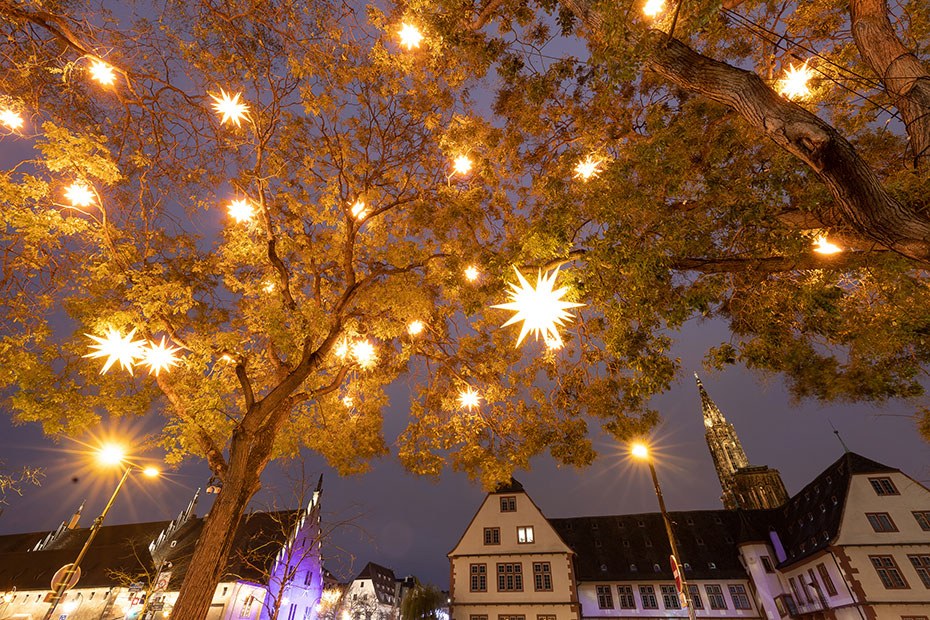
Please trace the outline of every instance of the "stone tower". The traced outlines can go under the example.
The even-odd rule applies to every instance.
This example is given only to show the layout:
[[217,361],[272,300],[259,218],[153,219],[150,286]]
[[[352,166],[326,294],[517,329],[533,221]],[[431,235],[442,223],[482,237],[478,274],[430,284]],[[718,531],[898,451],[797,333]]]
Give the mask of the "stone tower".
[[722,488],[721,500],[726,509],[762,509],[779,507],[787,501],[788,495],[778,471],[764,466],[751,466],[732,424],[728,423],[720,410],[709,396],[696,373],[695,377],[700,395],[705,432],[705,436]]

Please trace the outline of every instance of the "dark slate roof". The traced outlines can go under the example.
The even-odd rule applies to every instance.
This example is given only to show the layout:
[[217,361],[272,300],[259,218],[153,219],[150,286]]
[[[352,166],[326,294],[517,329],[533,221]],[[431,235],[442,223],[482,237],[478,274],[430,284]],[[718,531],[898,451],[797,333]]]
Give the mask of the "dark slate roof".
[[[151,565],[148,545],[169,522],[159,521],[146,523],[105,526],[101,528],[82,562],[80,584],[84,587],[112,587],[120,581],[112,575],[113,571],[135,575],[141,572],[146,564]],[[53,550],[29,551],[45,534],[17,534],[0,537],[0,590],[10,590],[15,586],[18,590],[49,589],[52,576],[61,566],[74,561],[89,533],[89,528],[71,530]]]
[[[659,512],[629,515],[548,519],[559,535],[575,552],[575,567],[577,578],[582,581],[617,580],[633,580],[646,578],[673,579],[668,559],[671,553],[663,521]],[[744,532],[743,511],[707,510],[670,513],[681,557],[678,562],[687,565],[685,576],[689,578],[711,579],[747,578],[746,573],[739,561],[738,543],[740,535]]]
[[781,564],[787,566],[827,547],[838,535],[851,476],[857,474],[873,474],[898,472],[899,470],[882,464],[852,452],[847,452],[790,499],[783,507],[771,510],[771,527],[777,530],[786,554],[786,560]]
[[[372,562],[368,562],[355,579],[371,579],[379,602],[385,604],[392,603],[395,590],[395,576],[392,570]],[[387,599],[390,595],[391,599]]]
[[498,484],[492,492],[492,494],[508,494],[512,493],[525,492],[524,488],[520,482],[513,478],[511,478],[509,482]]
[[[148,546],[170,524],[169,520],[145,523],[102,526],[81,565],[82,573],[80,583],[82,587],[111,587],[124,584],[113,572],[121,572],[134,577],[154,568]],[[15,586],[18,590],[49,589],[52,574],[64,564],[73,562],[88,536],[89,528],[79,528],[67,533],[54,550],[29,551],[46,533],[15,534],[0,537],[0,590],[9,590]],[[236,533],[224,579],[240,579],[261,582],[296,520],[302,515],[302,510],[273,512],[260,512],[244,516]],[[172,563],[170,588],[178,588],[186,572],[197,539],[202,531],[203,518],[193,518],[166,542],[166,559]]]

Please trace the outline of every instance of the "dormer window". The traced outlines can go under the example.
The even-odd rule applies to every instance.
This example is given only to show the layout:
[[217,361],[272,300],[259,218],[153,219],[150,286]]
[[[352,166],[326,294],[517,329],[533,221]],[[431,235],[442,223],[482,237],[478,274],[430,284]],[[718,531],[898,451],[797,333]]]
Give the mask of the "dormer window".
[[638,570],[637,566],[634,562],[633,564],[630,564],[630,571],[633,572],[637,572]]

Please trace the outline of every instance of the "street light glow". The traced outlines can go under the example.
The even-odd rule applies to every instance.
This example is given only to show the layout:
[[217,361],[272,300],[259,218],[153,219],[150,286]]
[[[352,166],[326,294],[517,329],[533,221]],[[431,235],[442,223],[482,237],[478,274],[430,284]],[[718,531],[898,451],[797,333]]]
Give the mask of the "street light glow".
[[116,465],[121,463],[125,457],[125,451],[123,447],[117,444],[107,444],[102,446],[97,455],[100,462],[105,465]]
[[155,478],[160,475],[160,471],[157,467],[149,466],[142,470],[143,475],[149,478]]
[[419,47],[423,39],[423,35],[417,27],[408,23],[403,23],[399,32],[401,46],[409,50]]
[[637,442],[631,445],[631,455],[636,458],[644,460],[649,458],[649,449],[645,443]]

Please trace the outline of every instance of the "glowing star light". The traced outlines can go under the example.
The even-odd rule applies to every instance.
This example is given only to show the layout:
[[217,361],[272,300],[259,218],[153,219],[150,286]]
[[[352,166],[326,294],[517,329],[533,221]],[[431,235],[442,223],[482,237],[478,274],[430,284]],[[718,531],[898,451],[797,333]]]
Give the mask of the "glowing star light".
[[424,331],[425,327],[423,322],[419,320],[415,320],[410,322],[408,326],[408,333],[412,336],[418,335]]
[[230,202],[227,206],[228,213],[236,222],[241,223],[249,221],[254,217],[255,211],[251,202],[246,199],[238,199]]
[[665,0],[646,0],[642,10],[647,17],[654,18],[656,17],[665,10]]
[[842,248],[828,241],[826,236],[821,236],[816,239],[814,246],[813,251],[820,254],[829,255],[842,252]]
[[163,336],[161,342],[157,344],[151,341],[141,349],[141,364],[149,367],[149,373],[158,376],[161,370],[168,370],[179,363],[176,354],[179,349],[167,344]]
[[374,346],[366,340],[360,340],[352,344],[351,349],[352,355],[362,368],[370,368],[374,366],[377,360],[377,356]]
[[101,85],[108,86],[112,85],[115,81],[116,77],[112,66],[100,60],[95,60],[89,69],[92,80],[93,79]]
[[81,183],[76,182],[69,186],[65,191],[65,198],[70,202],[72,206],[80,208],[89,206],[93,203],[95,198],[93,193],[89,187]]
[[479,406],[481,398],[476,390],[469,386],[468,388],[460,392],[458,399],[459,404],[461,408],[471,410],[476,408]]
[[363,219],[367,214],[365,202],[359,199],[351,206],[350,210],[351,216],[357,220]]
[[586,181],[593,177],[597,177],[600,172],[600,166],[603,161],[592,156],[588,156],[587,158],[577,163],[574,169],[574,177]]
[[241,93],[236,93],[231,96],[222,89],[220,96],[210,95],[214,101],[213,108],[215,112],[221,115],[221,123],[224,124],[228,121],[239,127],[242,119],[247,117],[248,111],[248,106],[240,100]]
[[424,37],[420,30],[415,26],[407,23],[403,23],[399,32],[400,42],[401,46],[409,50],[414,49],[419,47]]
[[462,175],[467,175],[472,170],[473,164],[472,160],[466,155],[458,155],[453,162],[453,172]]
[[14,131],[22,127],[24,123],[22,116],[17,112],[11,109],[0,109],[0,123],[12,131]]
[[799,67],[792,65],[789,66],[784,75],[777,83],[776,88],[779,93],[786,98],[791,100],[795,100],[808,98],[811,94],[809,83],[813,76],[813,71],[809,68],[806,62]]
[[100,374],[105,374],[114,363],[119,362],[122,368],[132,373],[136,360],[143,357],[143,351],[144,341],[136,341],[132,339],[137,329],[133,329],[126,337],[117,329],[110,327],[104,337],[89,334],[85,334],[98,343],[89,347],[96,350],[82,357],[97,358],[103,357],[107,358]]
[[472,266],[468,266],[464,271],[464,275],[466,279],[470,282],[474,282],[478,280],[480,276],[480,272],[476,267]]
[[503,328],[523,320],[523,325],[516,344],[519,346],[527,334],[533,333],[538,340],[541,336],[551,349],[562,343],[558,328],[567,321],[572,319],[572,315],[567,310],[574,307],[579,307],[585,304],[563,301],[567,288],[554,289],[558,269],[547,275],[539,271],[535,288],[529,283],[516,266],[515,269],[520,285],[511,283],[510,302],[491,307],[514,311],[515,315],[505,323]]

